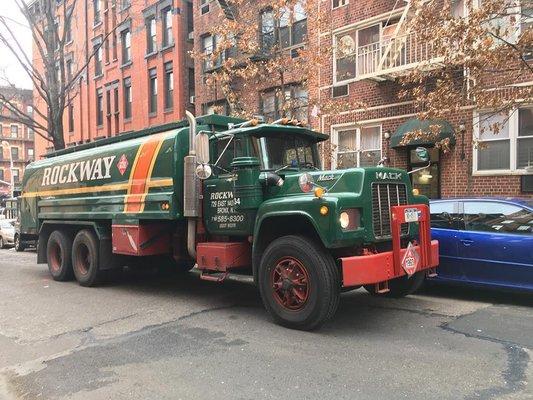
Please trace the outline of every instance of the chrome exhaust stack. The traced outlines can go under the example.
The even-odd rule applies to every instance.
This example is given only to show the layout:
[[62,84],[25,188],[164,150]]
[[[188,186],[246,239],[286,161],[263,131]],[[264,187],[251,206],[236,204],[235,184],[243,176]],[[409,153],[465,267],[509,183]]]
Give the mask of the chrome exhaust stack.
[[196,260],[196,219],[199,215],[199,196],[198,179],[195,172],[197,163],[197,159],[195,147],[196,125],[196,120],[193,114],[186,110],[186,115],[189,125],[189,154],[184,159],[184,186],[183,191],[184,195],[183,202],[183,210],[184,216],[188,218],[187,241],[187,249],[190,257]]

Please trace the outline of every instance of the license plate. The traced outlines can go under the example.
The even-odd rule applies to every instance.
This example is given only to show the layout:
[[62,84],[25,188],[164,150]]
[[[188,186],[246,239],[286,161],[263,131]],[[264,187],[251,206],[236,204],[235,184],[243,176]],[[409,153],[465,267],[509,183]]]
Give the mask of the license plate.
[[404,218],[406,223],[417,222],[419,221],[419,213],[418,209],[405,209],[404,212]]

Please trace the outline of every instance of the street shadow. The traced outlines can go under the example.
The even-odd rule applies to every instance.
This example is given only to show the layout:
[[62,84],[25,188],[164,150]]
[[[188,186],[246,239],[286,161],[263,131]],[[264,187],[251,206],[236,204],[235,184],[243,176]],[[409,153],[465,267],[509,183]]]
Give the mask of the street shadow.
[[469,286],[457,285],[442,283],[437,284],[436,283],[426,284],[417,292],[417,294],[430,296],[440,298],[449,298],[464,301],[469,301],[482,302],[491,304],[510,305],[518,306],[533,307],[533,293],[524,291],[517,291]]

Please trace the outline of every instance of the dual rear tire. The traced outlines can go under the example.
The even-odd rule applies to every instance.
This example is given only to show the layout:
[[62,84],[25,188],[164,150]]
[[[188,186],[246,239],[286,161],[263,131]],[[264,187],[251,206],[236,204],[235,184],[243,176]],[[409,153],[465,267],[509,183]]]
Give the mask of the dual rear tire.
[[57,230],[52,232],[49,237],[46,251],[49,271],[55,281],[67,281],[75,277],[78,282],[81,286],[96,286],[101,280],[103,271],[99,270],[99,251],[98,240],[95,235],[91,230],[86,229],[78,231],[73,241],[65,231]]

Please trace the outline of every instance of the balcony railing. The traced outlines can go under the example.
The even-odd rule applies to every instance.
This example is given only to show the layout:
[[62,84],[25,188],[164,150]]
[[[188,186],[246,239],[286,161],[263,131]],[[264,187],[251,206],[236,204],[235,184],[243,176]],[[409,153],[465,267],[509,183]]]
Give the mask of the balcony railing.
[[383,39],[381,41],[358,47],[357,52],[357,80],[367,79],[384,80],[394,78],[406,74],[408,70],[424,64],[428,67],[435,65],[441,60],[435,53],[432,44],[425,41],[419,41],[415,33],[398,34],[396,37]]

